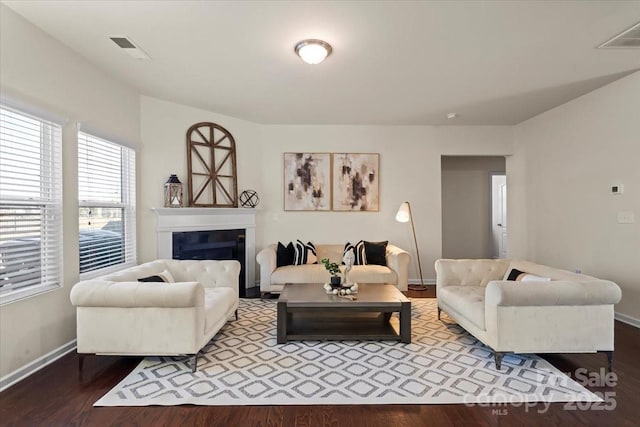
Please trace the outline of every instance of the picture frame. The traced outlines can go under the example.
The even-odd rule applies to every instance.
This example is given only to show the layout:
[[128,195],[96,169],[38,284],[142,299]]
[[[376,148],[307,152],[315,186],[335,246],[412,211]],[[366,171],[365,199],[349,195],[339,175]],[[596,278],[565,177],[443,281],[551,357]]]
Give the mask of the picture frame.
[[285,152],[283,168],[284,174],[284,211],[331,211],[331,153],[299,153]]
[[379,212],[379,179],[380,175],[379,162],[379,153],[332,153],[332,210],[337,211],[354,211]]

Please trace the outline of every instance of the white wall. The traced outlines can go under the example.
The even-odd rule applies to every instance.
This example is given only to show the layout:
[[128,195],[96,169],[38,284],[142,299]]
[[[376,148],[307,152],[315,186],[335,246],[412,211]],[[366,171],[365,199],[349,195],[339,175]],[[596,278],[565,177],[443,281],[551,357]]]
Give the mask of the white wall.
[[[64,193],[64,286],[59,290],[0,307],[0,378],[75,339],[75,311],[69,302],[69,290],[78,279],[77,157],[75,135],[77,121],[118,140],[134,144],[143,139],[138,155],[138,259],[144,261],[155,258],[155,218],[150,209],[162,205],[162,185],[170,173],[177,173],[186,182],[186,155],[185,132],[190,125],[199,121],[213,121],[226,127],[234,136],[238,145],[239,189],[254,188],[262,198],[258,219],[258,246],[277,240],[287,240],[299,237],[320,242],[340,242],[350,239],[388,239],[413,252],[409,228],[393,220],[398,204],[405,199],[411,200],[414,207],[423,260],[427,277],[433,277],[433,261],[440,255],[440,154],[505,155],[511,151],[510,129],[505,127],[423,127],[265,126],[150,98],[143,98],[141,114],[139,96],[137,92],[111,78],[1,4],[0,85],[3,95],[67,117],[70,123],[63,129]],[[283,213],[282,153],[286,151],[381,152],[381,208],[379,213]],[[318,227],[321,223],[330,223],[332,228]],[[417,278],[417,268],[414,264],[412,275]]]
[[[75,312],[69,301],[69,289],[78,280],[77,205],[75,121],[83,122],[120,140],[135,143],[142,137],[139,159],[138,238],[140,262],[155,258],[155,218],[149,209],[162,205],[162,185],[170,173],[176,173],[186,182],[186,129],[197,121],[213,121],[229,129],[238,143],[239,189],[254,188],[263,199],[259,207],[257,237],[258,249],[274,241],[301,238],[322,243],[361,239],[386,239],[414,253],[410,228],[393,220],[397,207],[404,200],[412,201],[425,276],[434,279],[433,261],[441,255],[441,176],[440,159],[442,155],[469,155],[508,156],[507,169],[509,192],[509,255],[570,269],[581,268],[585,273],[614,280],[623,287],[623,300],[617,310],[640,319],[640,232],[638,224],[616,224],[616,212],[631,211],[640,216],[640,143],[640,73],[634,74],[548,112],[515,127],[515,147],[512,127],[346,126],[273,126],[261,125],[151,98],[140,98],[134,90],[114,80],[0,4],[0,88],[3,94],[68,117],[71,122],[64,129],[64,288],[0,308],[0,377],[75,339]],[[379,213],[283,212],[283,152],[334,152],[379,152],[381,164],[381,205]],[[625,184],[625,195],[611,197],[608,186],[619,183]],[[411,267],[410,278],[417,279],[415,260]]]
[[[512,227],[517,227],[516,236],[528,236],[528,245],[519,244],[517,256],[569,270],[581,269],[583,273],[616,281],[622,288],[622,302],[615,308],[618,313],[640,320],[640,188],[640,72],[635,73],[520,124],[515,127],[515,151],[519,165],[509,164],[509,197],[520,190],[512,187],[512,180],[527,190],[519,195],[518,206],[509,205],[510,234]],[[634,212],[637,221],[632,224],[617,224],[617,212]],[[624,184],[624,195],[612,195],[609,188],[615,184]]]
[[490,156],[447,156],[442,158],[442,258],[492,258],[491,201],[491,172],[505,172],[505,158]]
[[[139,241],[141,258],[146,261],[155,258],[155,217],[150,208],[162,206],[162,185],[170,173],[177,173],[186,184],[186,129],[198,121],[212,121],[228,129],[236,139],[238,154],[239,189],[255,188],[261,197],[257,218],[256,242],[258,250],[270,243],[300,238],[320,243],[343,243],[349,240],[388,240],[414,253],[410,227],[393,220],[401,201],[410,200],[414,212],[425,278],[435,279],[433,263],[441,254],[441,211],[440,156],[444,154],[467,155],[511,155],[511,127],[351,126],[285,126],[261,125],[143,96],[142,103],[141,198],[140,203],[143,235]],[[381,204],[379,212],[283,212],[283,152],[380,152],[380,186]],[[417,264],[412,264],[409,278],[418,279]]]
[[138,241],[140,261],[146,262],[157,258],[156,247],[156,217],[152,209],[164,206],[164,185],[170,174],[177,174],[183,185],[185,203],[187,200],[187,157],[186,134],[189,127],[200,122],[213,122],[222,126],[232,134],[236,144],[239,193],[248,188],[254,189],[262,196],[263,183],[259,179],[259,170],[263,164],[261,160],[263,147],[260,140],[259,127],[254,123],[186,106],[143,96],[141,100],[141,148],[139,154],[140,173],[139,177],[140,193],[138,198],[139,218],[138,229],[141,235]]
[[115,81],[9,9],[0,4],[0,88],[3,95],[67,117],[70,121],[63,129],[63,179],[64,273],[63,288],[47,293],[0,307],[0,378],[75,339],[75,311],[69,300],[69,292],[72,285],[78,281],[78,230],[76,121],[87,123],[93,128],[132,144],[139,142],[139,96],[135,91]]

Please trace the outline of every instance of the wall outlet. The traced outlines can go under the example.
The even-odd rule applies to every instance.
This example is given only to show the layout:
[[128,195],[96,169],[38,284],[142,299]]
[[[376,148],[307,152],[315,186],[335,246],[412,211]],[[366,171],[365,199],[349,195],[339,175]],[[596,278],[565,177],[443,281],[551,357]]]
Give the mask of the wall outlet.
[[633,224],[635,221],[635,216],[634,212],[626,211],[624,212],[618,212],[617,217],[617,223],[622,224]]
[[623,194],[623,185],[619,184],[611,186],[611,190],[612,194],[616,195],[620,195]]

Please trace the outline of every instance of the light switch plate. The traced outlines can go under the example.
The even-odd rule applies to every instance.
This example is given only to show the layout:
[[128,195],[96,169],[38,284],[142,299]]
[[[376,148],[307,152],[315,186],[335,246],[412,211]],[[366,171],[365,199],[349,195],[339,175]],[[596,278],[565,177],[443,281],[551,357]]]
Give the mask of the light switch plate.
[[635,216],[634,212],[626,211],[624,212],[618,212],[617,217],[617,222],[620,224],[633,224],[635,221]]

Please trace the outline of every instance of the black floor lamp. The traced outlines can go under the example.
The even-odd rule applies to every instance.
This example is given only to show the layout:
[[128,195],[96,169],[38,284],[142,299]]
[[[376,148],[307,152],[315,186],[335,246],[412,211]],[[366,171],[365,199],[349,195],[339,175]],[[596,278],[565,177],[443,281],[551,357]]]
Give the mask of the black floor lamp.
[[423,291],[428,290],[424,283],[418,246],[412,214],[410,203],[407,201],[401,204],[396,215],[396,220],[399,222],[410,222],[412,230],[417,258],[418,265],[420,277],[420,285],[408,285],[408,290]]

